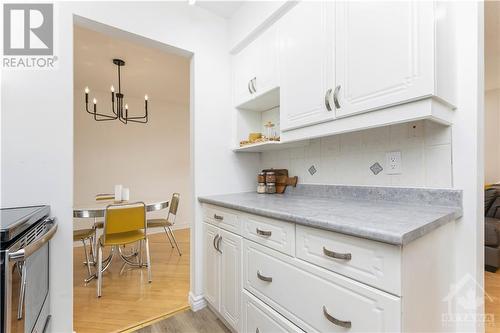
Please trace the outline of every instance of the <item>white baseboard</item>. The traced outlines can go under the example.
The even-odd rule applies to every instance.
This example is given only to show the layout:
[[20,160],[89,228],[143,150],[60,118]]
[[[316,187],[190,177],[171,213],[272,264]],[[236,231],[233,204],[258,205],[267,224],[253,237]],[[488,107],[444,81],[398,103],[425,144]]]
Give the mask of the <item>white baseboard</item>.
[[196,296],[190,291],[189,293],[188,300],[192,310],[194,312],[198,311],[206,307],[207,305],[207,303],[203,295],[200,295]]

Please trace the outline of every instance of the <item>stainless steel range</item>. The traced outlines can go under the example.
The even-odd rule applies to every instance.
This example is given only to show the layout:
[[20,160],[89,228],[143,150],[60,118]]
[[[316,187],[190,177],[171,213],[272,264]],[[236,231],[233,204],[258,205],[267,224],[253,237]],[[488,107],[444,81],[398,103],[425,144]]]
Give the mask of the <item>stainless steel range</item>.
[[0,262],[1,266],[0,277],[1,304],[0,309],[1,320],[0,333],[41,333],[46,331],[50,320],[49,307],[49,241],[55,233],[57,228],[54,218],[50,218],[50,206],[32,206],[30,207],[2,208],[0,212]]

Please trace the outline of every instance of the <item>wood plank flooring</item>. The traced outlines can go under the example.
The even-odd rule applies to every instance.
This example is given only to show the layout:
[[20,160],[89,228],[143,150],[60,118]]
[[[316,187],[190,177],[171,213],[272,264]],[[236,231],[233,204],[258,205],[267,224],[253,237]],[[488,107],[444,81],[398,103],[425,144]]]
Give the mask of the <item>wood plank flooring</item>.
[[115,257],[111,266],[104,274],[102,296],[99,300],[96,296],[96,281],[92,281],[86,286],[83,280],[87,273],[83,263],[84,259],[83,247],[74,248],[73,286],[74,304],[74,314],[73,321],[75,333],[83,333],[118,332],[138,327],[145,322],[151,322],[170,314],[189,308],[188,300],[189,284],[189,229],[174,231],[183,254],[180,258],[176,249],[172,249],[164,233],[150,235],[150,241],[152,268],[152,284],[147,283],[147,269],[127,268],[120,274],[122,263],[121,259]]
[[149,326],[136,331],[138,333],[166,333],[164,332],[175,333],[230,333],[230,331],[217,317],[212,311],[205,307],[205,308],[196,312],[189,310],[180,313]]
[[485,295],[485,314],[487,314],[486,319],[490,313],[494,316],[494,322],[485,322],[485,333],[495,333],[500,331],[500,269],[495,273],[485,272],[485,291],[487,295]]

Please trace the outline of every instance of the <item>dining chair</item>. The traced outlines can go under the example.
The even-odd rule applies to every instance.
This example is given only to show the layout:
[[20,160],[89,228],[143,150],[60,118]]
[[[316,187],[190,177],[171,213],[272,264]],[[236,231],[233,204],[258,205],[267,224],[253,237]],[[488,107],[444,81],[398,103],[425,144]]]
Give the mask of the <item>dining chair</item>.
[[175,223],[179,202],[180,197],[180,193],[174,193],[169,204],[169,211],[166,219],[148,219],[147,223],[149,228],[158,227],[163,227],[163,228],[173,249],[174,247],[174,243],[180,257],[182,254],[174,234],[171,228]]
[[[149,246],[147,235],[146,208],[144,202],[135,202],[137,203],[117,204],[111,204],[106,207],[103,231],[103,234],[99,237],[98,256],[97,262],[98,266],[97,271],[97,296],[101,298],[102,292],[102,266],[103,262],[102,258],[103,252],[103,248],[107,246],[116,247],[133,243],[139,242],[141,248],[143,243],[146,250],[146,263],[148,274],[148,282],[152,282],[151,273],[151,266]],[[137,266],[142,267],[142,255],[139,257]]]
[[94,263],[94,260],[90,261],[89,258],[89,254],[87,250],[87,246],[86,241],[89,241],[91,256],[93,256],[92,251],[94,233],[94,229],[82,229],[78,230],[74,230],[73,233],[73,242],[80,241],[83,243],[83,248],[85,256],[85,263],[84,263],[87,267],[88,276],[84,279],[85,283],[86,283],[91,280],[92,274],[90,266]]

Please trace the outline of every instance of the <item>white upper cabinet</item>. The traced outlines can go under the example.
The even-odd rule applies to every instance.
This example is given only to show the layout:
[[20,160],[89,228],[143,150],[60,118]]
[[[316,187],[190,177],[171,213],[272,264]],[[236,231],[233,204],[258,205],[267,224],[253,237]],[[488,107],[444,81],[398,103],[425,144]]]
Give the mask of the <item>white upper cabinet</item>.
[[246,103],[257,97],[267,93],[279,86],[278,59],[278,50],[277,28],[273,25],[248,46],[233,56],[233,60],[234,104],[238,107],[242,106],[244,108]]
[[399,2],[342,1],[336,3],[335,29],[336,81],[337,100],[336,117],[342,117],[435,95],[434,36],[434,2],[403,1]]
[[334,83],[332,36],[333,32],[333,3],[324,1],[304,1],[299,3],[280,19],[278,23],[278,33],[280,41],[279,63],[280,71],[280,120],[281,130],[284,131],[333,119],[334,115],[333,105],[331,103],[329,91]]

